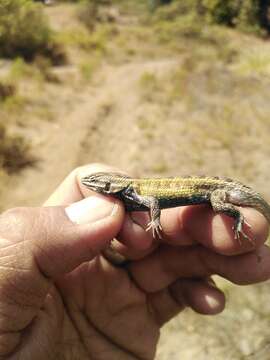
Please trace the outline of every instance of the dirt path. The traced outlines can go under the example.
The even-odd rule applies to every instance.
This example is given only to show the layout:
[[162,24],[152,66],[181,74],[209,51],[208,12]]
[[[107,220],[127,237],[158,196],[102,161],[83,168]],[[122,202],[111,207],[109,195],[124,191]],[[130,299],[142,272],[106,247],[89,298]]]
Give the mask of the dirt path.
[[34,148],[34,152],[39,160],[36,167],[26,169],[19,176],[11,178],[8,190],[4,198],[4,203],[6,208],[17,206],[33,206],[41,204],[69,172],[77,166],[89,162],[102,161],[135,172],[139,170],[139,162],[135,161],[140,149],[140,133],[136,124],[136,120],[142,110],[138,93],[138,86],[140,78],[145,72],[153,72],[157,73],[166,71],[176,64],[175,60],[165,59],[161,60],[131,63],[117,66],[105,66],[100,72],[97,86],[88,86],[79,97],[75,94],[69,95],[69,107],[60,111],[57,119],[52,122],[41,122],[31,130],[34,138],[40,139]]
[[[141,168],[140,155],[143,151],[143,140],[138,123],[138,119],[143,116],[147,116],[145,107],[141,100],[140,95],[139,86],[140,80],[144,74],[155,73],[155,75],[169,71],[178,63],[174,60],[168,59],[160,59],[158,60],[132,63],[115,68],[106,69],[106,81],[99,91],[96,100],[96,108],[92,113],[92,123],[83,145],[82,150],[79,156],[78,163],[84,163],[98,161],[105,162],[124,169],[134,174],[142,172]],[[148,156],[144,153],[144,157]]]

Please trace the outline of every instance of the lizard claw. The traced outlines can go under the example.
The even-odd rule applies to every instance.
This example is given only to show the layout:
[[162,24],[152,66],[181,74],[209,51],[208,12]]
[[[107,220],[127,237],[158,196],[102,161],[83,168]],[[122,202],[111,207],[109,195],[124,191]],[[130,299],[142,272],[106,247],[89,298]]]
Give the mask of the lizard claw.
[[148,231],[152,229],[152,234],[154,239],[162,239],[162,227],[159,219],[155,219],[150,221],[146,228],[146,231]]
[[240,245],[242,244],[241,240],[241,236],[246,240],[247,240],[253,245],[254,245],[254,241],[244,232],[243,227],[244,224],[251,228],[251,226],[244,218],[240,218],[233,227],[234,233],[235,234],[234,238],[237,239]]

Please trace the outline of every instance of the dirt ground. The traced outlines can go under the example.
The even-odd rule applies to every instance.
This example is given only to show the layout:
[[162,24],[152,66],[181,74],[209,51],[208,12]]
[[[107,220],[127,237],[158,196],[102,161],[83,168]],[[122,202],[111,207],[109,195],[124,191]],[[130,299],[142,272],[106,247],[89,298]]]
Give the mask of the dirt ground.
[[[35,114],[30,116],[22,131],[31,140],[33,151],[39,160],[35,166],[26,169],[18,175],[10,177],[8,187],[2,200],[4,208],[40,205],[71,170],[80,165],[92,162],[102,162],[116,166],[137,176],[153,175],[158,176],[193,173],[229,176],[243,181],[254,187],[270,200],[269,183],[270,151],[270,43],[244,35],[234,36],[229,30],[226,34],[231,41],[231,55],[234,59],[229,61],[222,51],[225,45],[217,49],[208,43],[196,44],[184,39],[181,44],[159,44],[146,33],[146,40],[141,34],[135,19],[120,13],[118,19],[118,41],[111,45],[111,56],[106,55],[91,79],[83,82],[79,81],[78,58],[72,53],[70,63],[52,70],[62,81],[58,84],[46,84],[36,98],[45,101],[53,116],[52,120],[41,119]],[[269,283],[239,288],[217,278],[226,293],[228,304],[223,314],[213,317],[205,317],[186,311],[163,328],[156,360],[232,360],[247,359],[270,360],[270,320]],[[46,10],[54,27],[63,29],[77,26],[71,7],[66,5],[56,5]],[[253,62],[256,54],[261,54],[262,61]],[[122,40],[125,50],[116,50]],[[135,40],[128,33],[129,29],[136,33]],[[241,44],[241,52],[234,55],[234,50],[238,52]]]

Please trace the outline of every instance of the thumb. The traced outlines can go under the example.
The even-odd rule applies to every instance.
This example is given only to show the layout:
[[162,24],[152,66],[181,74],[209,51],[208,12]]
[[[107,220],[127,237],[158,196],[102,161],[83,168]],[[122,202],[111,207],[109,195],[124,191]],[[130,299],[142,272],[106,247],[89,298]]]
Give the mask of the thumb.
[[[38,268],[46,277],[55,278],[74,269],[82,263],[90,260],[107,247],[109,243],[119,231],[123,221],[124,213],[120,203],[116,199],[95,195],[72,204],[67,207],[18,208],[9,210],[0,217],[0,238],[5,239],[0,242],[0,270],[2,255],[6,256],[7,251],[13,252],[18,265],[21,261],[25,264],[28,259],[35,262]],[[7,242],[15,246],[7,246]]]
[[100,196],[93,196],[73,204],[66,208],[62,207],[24,208],[11,209],[0,216],[0,326],[1,333],[0,340],[0,357],[7,354],[19,344],[20,338],[17,333],[27,328],[36,316],[43,305],[51,287],[52,280],[74,269],[84,262],[90,260],[109,244],[110,240],[119,232],[124,216],[124,211],[117,199],[111,199]]

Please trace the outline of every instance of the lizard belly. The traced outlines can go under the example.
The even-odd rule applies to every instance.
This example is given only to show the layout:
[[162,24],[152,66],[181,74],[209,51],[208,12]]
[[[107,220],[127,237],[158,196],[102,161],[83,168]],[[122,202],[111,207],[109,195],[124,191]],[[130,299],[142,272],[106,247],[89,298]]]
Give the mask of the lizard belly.
[[159,204],[161,209],[166,208],[170,208],[179,206],[194,205],[209,203],[210,202],[209,197],[205,194],[201,195],[195,195],[183,197],[175,198],[160,198],[159,200]]
[[[169,198],[171,197],[158,198],[158,201],[160,209],[171,208],[181,206],[204,204],[208,203],[210,202],[209,197],[206,193],[202,195],[196,195],[183,197]],[[150,209],[143,205],[127,199],[125,199],[124,202],[125,207],[127,211],[150,211],[148,210]]]

